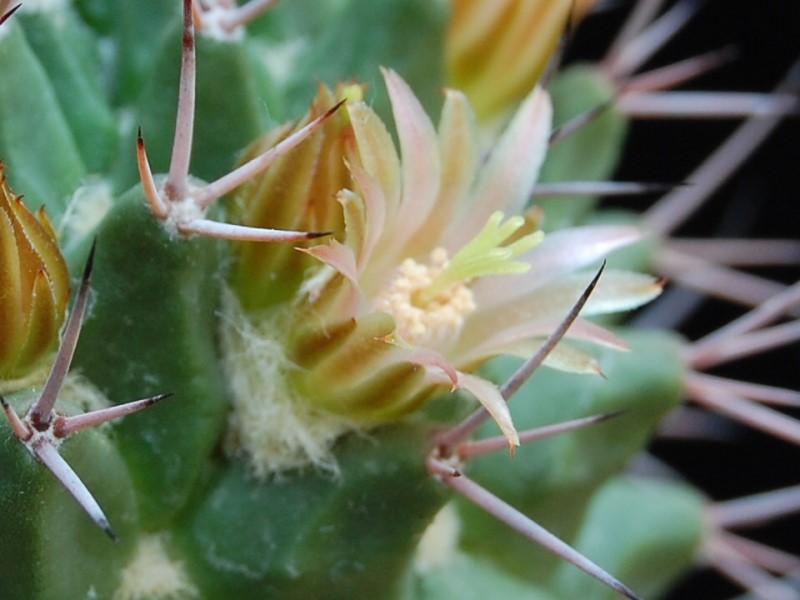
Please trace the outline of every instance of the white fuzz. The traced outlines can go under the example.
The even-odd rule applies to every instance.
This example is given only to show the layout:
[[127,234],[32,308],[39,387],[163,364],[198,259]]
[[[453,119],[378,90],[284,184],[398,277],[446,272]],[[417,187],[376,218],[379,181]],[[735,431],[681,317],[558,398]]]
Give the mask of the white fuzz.
[[200,597],[198,589],[190,580],[182,563],[171,559],[166,552],[164,534],[142,534],[139,539],[138,546],[131,561],[124,570],[119,588],[114,593],[113,600],[186,600]]
[[227,453],[244,457],[256,477],[263,479],[293,469],[312,467],[333,475],[338,475],[338,467],[331,450],[334,441],[346,432],[359,427],[344,418],[315,409],[288,384],[286,375],[299,367],[288,359],[284,351],[285,334],[282,329],[286,319],[280,314],[255,322],[245,315],[231,292],[225,292],[222,303],[221,340],[225,372],[230,382],[233,410],[230,417],[226,446]]
[[447,504],[439,511],[423,534],[416,551],[414,562],[417,572],[424,574],[446,567],[456,555],[459,541],[461,524],[457,511],[452,504]]
[[163,223],[164,227],[172,236],[179,237],[186,237],[179,228],[195,220],[203,219],[205,215],[206,209],[200,206],[193,196],[189,195],[184,198],[177,200],[169,201],[169,211],[167,216]]

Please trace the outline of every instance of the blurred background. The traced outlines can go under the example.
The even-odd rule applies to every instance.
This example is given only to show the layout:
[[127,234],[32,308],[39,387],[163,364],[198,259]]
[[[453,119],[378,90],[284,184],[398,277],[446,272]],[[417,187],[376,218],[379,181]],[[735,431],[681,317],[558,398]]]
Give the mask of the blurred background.
[[[769,92],[800,56],[800,0],[711,0],[703,3],[691,23],[644,67],[657,67],[723,47],[735,47],[736,59],[688,84],[682,89]],[[740,237],[800,240],[800,117],[786,120],[758,151],[676,234],[681,237]],[[664,439],[654,442],[651,453],[717,501],[800,484],[800,448],[719,417],[719,439],[683,441]],[[629,181],[680,182],[734,130],[739,121],[668,121],[639,121],[634,123],[616,179]],[[713,372],[723,376],[800,390],[800,343],[780,350],[734,362]],[[606,1],[577,31],[564,59],[568,62],[601,57],[629,11],[632,2]],[[688,339],[697,339],[745,312],[742,306],[706,298],[676,326]],[[668,600],[699,598],[713,600],[734,597],[742,591],[706,569],[691,576],[676,589]],[[800,554],[800,514],[749,533],[754,539]],[[800,264],[749,271],[787,284],[800,280]],[[633,198],[606,203],[631,208],[648,206],[654,198]],[[800,419],[800,411],[784,411]]]

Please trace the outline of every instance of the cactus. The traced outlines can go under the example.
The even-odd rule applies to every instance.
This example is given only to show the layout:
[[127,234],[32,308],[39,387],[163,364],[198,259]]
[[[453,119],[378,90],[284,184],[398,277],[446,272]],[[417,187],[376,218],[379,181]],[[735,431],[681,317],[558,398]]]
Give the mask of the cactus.
[[[254,0],[238,8],[233,1],[26,2],[22,9],[0,0],[0,398],[7,420],[0,425],[0,539],[7,556],[0,566],[1,598],[215,599],[354,598],[439,600],[445,598],[660,598],[703,560],[762,597],[795,597],[798,559],[730,532],[735,528],[782,517],[799,506],[796,487],[737,500],[715,501],[683,480],[641,474],[642,455],[660,434],[687,426],[684,399],[795,444],[800,443],[799,423],[768,405],[798,406],[797,391],[723,378],[712,368],[796,341],[797,310],[798,290],[723,267],[758,246],[752,265],[799,261],[797,242],[685,242],[670,236],[798,104],[796,71],[771,94],[665,92],[728,61],[728,52],[713,52],[641,74],[640,66],[692,17],[693,2],[679,2],[660,14],[659,2],[640,1],[602,62],[558,66],[575,28],[591,28],[593,0],[548,2],[440,0]],[[701,117],[721,114],[746,120],[683,184],[610,181],[638,117]],[[711,294],[735,295],[752,309],[704,338],[689,342],[655,311],[679,311],[664,277]],[[663,194],[643,213],[605,208],[601,196]]]

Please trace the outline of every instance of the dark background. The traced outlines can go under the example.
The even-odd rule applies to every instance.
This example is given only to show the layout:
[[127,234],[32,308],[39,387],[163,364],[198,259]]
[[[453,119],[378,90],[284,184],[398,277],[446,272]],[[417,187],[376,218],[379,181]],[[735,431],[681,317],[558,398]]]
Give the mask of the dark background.
[[[686,85],[683,89],[770,92],[800,55],[800,0],[710,0],[705,4],[689,25],[645,66],[645,70],[733,44],[738,51],[738,59]],[[784,122],[762,147],[676,235],[702,238],[719,234],[723,228],[728,236],[800,239],[800,118]],[[706,492],[710,498],[720,500],[800,484],[800,448],[743,427],[731,427],[731,441],[656,441],[651,448],[653,454],[678,470],[688,480]],[[738,124],[733,121],[672,121],[641,121],[634,124],[616,180],[681,182]],[[800,343],[757,357],[738,361],[714,373],[740,379],[800,389]],[[591,17],[578,29],[565,57],[566,62],[600,58],[633,4],[623,1]],[[669,600],[702,598],[712,600],[734,597],[742,591],[707,569],[697,571],[675,589]],[[698,338],[743,313],[742,307],[708,299],[679,328],[690,339]],[[748,532],[748,536],[800,555],[800,515]],[[752,272],[788,283],[800,280],[800,267],[763,268]],[[627,206],[646,205],[647,200],[638,200],[616,201]],[[800,410],[792,414],[800,419]]]

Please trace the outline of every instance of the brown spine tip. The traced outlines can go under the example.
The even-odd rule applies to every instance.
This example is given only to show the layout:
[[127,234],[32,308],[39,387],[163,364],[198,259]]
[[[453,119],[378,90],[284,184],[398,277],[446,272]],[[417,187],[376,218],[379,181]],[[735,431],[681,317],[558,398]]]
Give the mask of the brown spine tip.
[[1,25],[11,17],[22,5],[18,4],[3,15],[0,15],[0,25]]
[[188,52],[193,50],[194,46],[194,36],[193,29],[194,31],[193,18],[193,4],[192,0],[184,0],[183,7],[183,34],[182,41],[184,50]]

